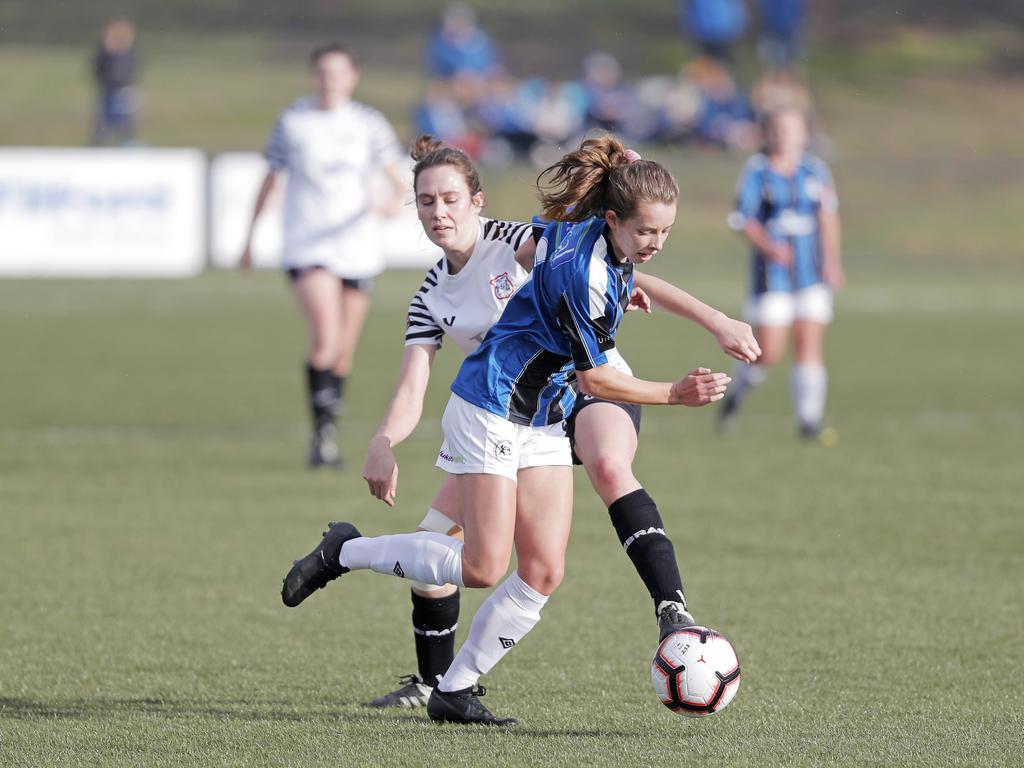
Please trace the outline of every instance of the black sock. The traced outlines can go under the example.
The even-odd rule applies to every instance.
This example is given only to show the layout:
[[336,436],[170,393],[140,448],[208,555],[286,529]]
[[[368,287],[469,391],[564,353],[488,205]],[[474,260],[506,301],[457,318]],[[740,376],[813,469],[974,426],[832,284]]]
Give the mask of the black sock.
[[438,677],[444,675],[454,659],[455,635],[459,613],[460,592],[457,591],[451,595],[437,599],[431,599],[412,593],[413,612],[412,619],[419,673],[421,678],[429,685],[436,685]]
[[682,583],[672,543],[665,533],[663,523],[654,500],[642,488],[623,496],[609,506],[609,515],[621,543],[648,590],[656,608],[664,601],[685,602]]
[[336,418],[340,401],[341,379],[329,369],[317,369],[307,363],[306,367],[308,396],[314,426],[318,428],[325,424],[334,422]]

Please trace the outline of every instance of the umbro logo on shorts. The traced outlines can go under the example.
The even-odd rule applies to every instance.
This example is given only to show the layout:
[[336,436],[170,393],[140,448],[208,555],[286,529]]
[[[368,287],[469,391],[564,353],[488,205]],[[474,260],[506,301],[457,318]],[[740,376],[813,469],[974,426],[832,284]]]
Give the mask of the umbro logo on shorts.
[[405,573],[400,564],[397,560],[393,569],[393,573],[400,578],[404,578]]
[[499,636],[499,640],[503,648],[507,650],[511,648],[516,644],[514,639]]

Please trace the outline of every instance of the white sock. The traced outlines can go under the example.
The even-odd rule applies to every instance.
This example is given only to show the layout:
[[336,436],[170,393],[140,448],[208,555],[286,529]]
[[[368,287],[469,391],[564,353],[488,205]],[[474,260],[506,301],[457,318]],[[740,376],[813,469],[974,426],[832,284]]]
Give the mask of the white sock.
[[422,531],[414,533],[357,538],[345,542],[341,550],[339,561],[342,566],[351,570],[367,569],[429,584],[440,585],[448,583],[463,587],[461,556],[464,542],[456,538],[432,532]]
[[824,414],[826,402],[828,380],[826,368],[821,363],[795,364],[791,373],[791,391],[796,419],[798,426],[817,426],[821,424]]
[[495,590],[479,608],[473,619],[468,636],[438,686],[441,691],[448,692],[465,689],[476,684],[480,676],[491,670],[541,619],[540,613],[549,598],[532,589],[517,573],[513,573]]

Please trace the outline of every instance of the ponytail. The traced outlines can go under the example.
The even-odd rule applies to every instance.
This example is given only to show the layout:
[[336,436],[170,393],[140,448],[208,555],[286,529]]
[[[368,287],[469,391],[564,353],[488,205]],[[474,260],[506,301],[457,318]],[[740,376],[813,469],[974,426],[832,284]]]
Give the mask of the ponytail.
[[537,180],[543,217],[558,221],[578,221],[613,210],[625,219],[632,216],[641,202],[659,202],[675,203],[679,195],[678,186],[668,170],[656,162],[643,160],[614,136],[607,134],[584,139],[579,148],[541,172]]

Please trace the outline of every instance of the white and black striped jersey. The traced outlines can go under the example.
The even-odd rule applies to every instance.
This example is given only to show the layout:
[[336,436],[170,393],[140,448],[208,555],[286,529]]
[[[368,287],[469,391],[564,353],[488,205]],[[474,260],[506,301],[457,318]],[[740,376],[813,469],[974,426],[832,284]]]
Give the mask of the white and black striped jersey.
[[298,100],[280,114],[263,152],[272,169],[288,171],[283,216],[284,262],[285,268],[321,265],[341,276],[355,279],[373,276],[383,270],[383,260],[369,213],[370,180],[375,168],[398,161],[402,153],[392,127],[379,111],[352,100],[331,110],[321,109],[313,97]]
[[531,235],[533,225],[526,222],[502,221],[481,217],[477,242],[466,265],[456,274],[449,274],[447,261],[444,257],[430,270],[409,305],[405,345],[418,344],[441,346],[443,336],[448,335],[464,354],[469,354],[477,348],[492,325],[497,321],[510,298],[529,277],[529,272],[521,267],[514,258],[515,252]]

